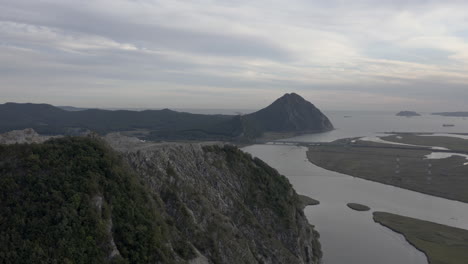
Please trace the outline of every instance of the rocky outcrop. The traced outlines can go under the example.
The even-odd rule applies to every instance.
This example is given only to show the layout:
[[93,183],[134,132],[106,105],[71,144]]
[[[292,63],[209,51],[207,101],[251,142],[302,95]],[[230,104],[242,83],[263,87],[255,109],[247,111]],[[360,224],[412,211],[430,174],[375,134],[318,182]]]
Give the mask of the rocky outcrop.
[[317,263],[321,255],[318,234],[308,222],[302,210],[302,203],[286,178],[260,160],[252,157],[233,146],[193,144],[143,144],[136,148],[125,149],[125,140],[115,138],[107,139],[115,149],[120,151],[136,173],[155,196],[160,196],[168,214],[173,218],[174,224],[181,234],[194,248],[199,255],[189,263]]
[[40,135],[30,128],[26,128],[28,129],[19,130],[15,130],[1,134],[0,135],[0,144],[12,144],[19,143],[17,144],[26,143],[42,143],[51,138],[53,137],[48,136]]
[[114,239],[112,229],[113,225],[112,218],[105,219],[103,210],[103,206],[104,198],[103,196],[99,194],[94,196],[91,201],[92,204],[95,208],[101,219],[106,222],[105,224],[105,228],[107,237],[107,241],[103,244],[107,244],[107,251],[108,253],[107,260],[110,261],[116,258],[121,256]]

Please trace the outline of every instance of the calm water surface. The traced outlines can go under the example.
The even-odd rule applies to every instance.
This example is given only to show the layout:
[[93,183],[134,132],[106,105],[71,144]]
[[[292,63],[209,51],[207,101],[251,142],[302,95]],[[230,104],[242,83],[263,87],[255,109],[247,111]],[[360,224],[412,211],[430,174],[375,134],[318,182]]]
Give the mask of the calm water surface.
[[[384,211],[417,218],[452,226],[468,229],[468,204],[449,200],[364,180],[323,169],[307,161],[306,148],[293,146],[275,145],[254,145],[242,149],[262,159],[287,177],[298,193],[320,200],[320,205],[306,208],[305,212],[310,222],[314,224],[320,233],[325,264],[358,263],[362,264],[427,263],[425,256],[405,241],[403,237],[372,221],[372,212],[358,212],[347,208],[346,204],[350,202],[362,203],[371,207],[373,211]],[[462,118],[452,118],[433,116],[426,116],[410,118],[396,117],[391,113],[341,112],[326,113],[337,129],[328,133],[301,136],[293,139],[300,141],[330,141],[341,138],[350,137],[374,136],[381,132],[417,132],[462,133],[468,132],[468,121]],[[455,124],[455,127],[441,127],[445,123]],[[346,119],[345,115],[353,116]]]
[[[327,142],[342,138],[370,136],[378,135],[383,132],[427,132],[443,134],[446,133],[468,133],[468,118],[454,117],[444,117],[421,113],[423,115],[419,117],[396,117],[395,113],[387,112],[366,112],[324,111],[334,125],[336,129],[328,133],[305,135],[293,138],[291,138],[300,141]],[[443,124],[454,124],[454,127],[443,127]],[[344,116],[351,116],[347,118]]]

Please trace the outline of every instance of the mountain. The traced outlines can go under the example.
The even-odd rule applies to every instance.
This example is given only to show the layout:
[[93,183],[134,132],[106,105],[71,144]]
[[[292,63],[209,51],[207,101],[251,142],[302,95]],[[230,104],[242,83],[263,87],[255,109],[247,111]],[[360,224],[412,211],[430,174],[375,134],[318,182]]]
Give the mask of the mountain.
[[298,95],[293,93],[285,95],[266,108],[248,115],[207,115],[178,112],[167,109],[142,111],[89,109],[78,111],[67,111],[60,108],[45,104],[26,104],[8,103],[0,105],[0,133],[27,128],[31,128],[41,134],[55,135],[59,134],[76,135],[89,131],[94,131],[100,134],[106,134],[110,132],[125,131],[135,131],[141,138],[158,141],[181,140],[188,140],[207,141],[212,140],[235,141],[247,141],[260,137],[265,133],[272,132],[314,133],[328,131],[334,128],[326,116],[321,113],[315,106]]
[[230,131],[231,127],[229,127],[232,116],[218,115],[203,115],[178,112],[167,109],[159,110],[136,111],[120,110],[115,111],[96,109],[90,109],[79,111],[67,111],[51,105],[43,104],[27,104],[7,103],[0,106],[0,132],[4,132],[28,128],[32,128],[40,134],[75,134],[81,131],[91,130],[101,134],[118,131],[132,131],[139,130],[156,131],[162,134],[174,134],[192,131],[202,131],[207,130],[206,134],[211,134],[228,137],[232,137],[236,132]]
[[[0,145],[0,204],[2,211],[0,226],[0,263],[166,263],[171,264],[196,263],[200,264],[229,263],[270,263],[317,264],[321,255],[318,234],[308,222],[303,212],[303,204],[286,178],[260,160],[249,155],[232,146],[178,143],[166,144],[150,144],[121,137],[106,137],[107,143],[96,137],[64,137],[37,144]],[[112,145],[119,153],[110,148],[108,144]]]
[[317,108],[314,105],[295,93],[290,93],[283,96],[275,101],[267,107],[251,114],[245,115],[244,119],[248,120],[249,123],[254,124],[262,132],[288,132],[313,133],[329,131],[333,129],[333,125],[325,115]]
[[401,111],[397,113],[396,116],[412,117],[415,116],[421,116],[420,114],[414,111]]

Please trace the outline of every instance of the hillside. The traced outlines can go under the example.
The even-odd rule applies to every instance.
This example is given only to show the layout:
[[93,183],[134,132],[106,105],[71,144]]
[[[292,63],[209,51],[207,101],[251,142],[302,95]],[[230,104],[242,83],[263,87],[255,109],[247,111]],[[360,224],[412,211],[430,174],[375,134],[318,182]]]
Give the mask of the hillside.
[[295,93],[289,93],[291,94],[286,94],[267,107],[251,114],[245,115],[244,117],[249,123],[254,125],[257,130],[263,132],[290,132],[313,133],[328,131],[333,129],[333,126],[327,117],[317,108],[314,105]]
[[318,235],[308,223],[303,213],[299,198],[285,177],[281,175],[261,161],[230,146],[190,144],[157,144],[136,146],[132,150],[122,146],[126,139],[107,139],[121,154],[116,153],[100,140],[91,138],[66,137],[47,141],[41,144],[0,145],[0,186],[2,214],[0,225],[0,262],[5,263],[317,263],[321,253],[317,240]]
[[0,106],[0,132],[5,132],[27,128],[31,128],[41,134],[75,134],[82,131],[91,130],[101,134],[105,134],[110,132],[136,130],[142,129],[152,131],[157,131],[162,134],[176,134],[176,132],[180,132],[192,130],[205,130],[209,133],[223,135],[224,132],[227,137],[231,137],[237,133],[234,131],[230,131],[229,122],[233,116],[213,115],[203,115],[178,112],[167,109],[161,110],[135,111],[120,110],[116,111],[93,109],[78,111],[67,111],[50,105],[42,104],[25,104],[7,103]]
[[159,141],[186,140],[207,141],[213,140],[234,141],[247,141],[261,136],[267,132],[280,132],[311,133],[327,131],[333,129],[329,120],[314,105],[295,94],[286,94],[266,108],[251,114],[234,116],[228,115],[206,115],[172,111],[168,109],[158,110],[135,111],[121,110],[115,111],[96,109],[89,109],[78,111],[69,111],[46,104],[26,104],[8,103],[0,105],[0,133],[28,128],[32,128],[40,134],[56,135],[60,134],[73,135],[79,135],[88,131],[94,131],[103,135],[111,132],[126,131],[133,131],[141,138]]
[[[115,154],[98,141],[81,138],[65,138],[55,140],[42,144],[0,146],[0,175],[2,219],[0,225],[1,263],[104,263],[108,260],[118,263],[143,263],[176,260],[178,254],[165,243],[184,244],[174,228],[167,224],[167,217],[162,213],[163,205],[161,201],[152,198],[145,187],[141,185],[137,177],[120,160]],[[184,251],[186,246],[182,246],[175,251]]]

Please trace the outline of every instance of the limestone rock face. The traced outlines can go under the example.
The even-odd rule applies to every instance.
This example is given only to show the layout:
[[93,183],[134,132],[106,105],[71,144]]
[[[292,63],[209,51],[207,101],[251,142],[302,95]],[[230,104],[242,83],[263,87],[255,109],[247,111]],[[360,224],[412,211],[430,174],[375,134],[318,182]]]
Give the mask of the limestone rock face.
[[318,263],[321,254],[318,234],[308,222],[301,208],[302,204],[298,196],[286,178],[260,160],[252,157],[233,146],[217,144],[141,144],[137,147],[125,148],[126,139],[106,138],[113,148],[121,152],[131,167],[155,196],[161,197],[167,212],[172,218],[181,235],[193,246],[198,256],[192,263]]
[[30,128],[26,128],[28,129],[19,130],[15,130],[1,134],[0,135],[0,144],[31,143],[42,143],[47,140],[51,138],[50,136],[46,136],[40,135]]

